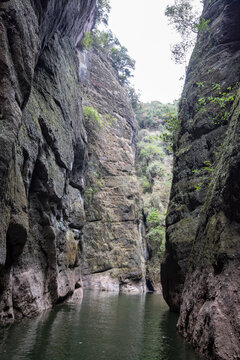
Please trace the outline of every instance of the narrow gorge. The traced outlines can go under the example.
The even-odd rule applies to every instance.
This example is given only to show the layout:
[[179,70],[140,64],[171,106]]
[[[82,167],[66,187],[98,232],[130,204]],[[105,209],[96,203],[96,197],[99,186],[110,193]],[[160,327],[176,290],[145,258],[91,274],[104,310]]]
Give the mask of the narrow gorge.
[[[104,33],[91,32],[101,16],[102,6],[108,2],[92,0],[0,0],[0,327],[14,332],[14,321],[35,318],[30,327],[33,334],[38,324],[39,315],[60,304],[72,304],[63,316],[63,308],[59,307],[52,311],[67,324],[68,311],[72,322],[86,325],[94,312],[102,328],[92,330],[97,342],[103,328],[111,339],[103,319],[109,315],[113,324],[117,324],[118,312],[125,315],[120,320],[121,335],[113,326],[113,330],[127,347],[124,356],[137,360],[155,358],[147,347],[164,349],[159,359],[174,360],[165,342],[173,335],[173,347],[181,341],[175,329],[176,319],[174,312],[179,314],[177,328],[182,337],[186,339],[179,355],[177,349],[174,356],[182,356],[183,360],[196,359],[187,346],[188,342],[203,359],[229,360],[240,359],[240,309],[239,206],[238,177],[240,170],[239,148],[240,6],[239,0],[205,0],[201,20],[206,26],[199,26],[196,44],[187,69],[185,84],[180,101],[165,105],[158,101],[139,103],[126,80],[135,64],[121,47],[127,65],[122,65],[116,49],[109,57],[109,44],[122,45],[109,31],[110,41]],[[160,298],[144,300],[147,292],[161,293],[168,305],[170,313]],[[64,339],[49,316],[49,326],[60,343]],[[74,305],[82,303],[85,312],[80,317]],[[174,135],[167,127],[168,121],[175,121]],[[128,354],[132,337],[134,342],[134,357]],[[78,344],[83,344],[74,336],[68,323],[68,331]],[[8,349],[5,341],[2,346],[0,333],[0,349]],[[119,299],[109,297],[111,293],[120,294]],[[47,353],[41,359],[56,359]],[[142,358],[140,352],[143,341],[145,345]],[[93,297],[89,296],[89,290],[95,290]],[[143,330],[137,333],[134,326]]]

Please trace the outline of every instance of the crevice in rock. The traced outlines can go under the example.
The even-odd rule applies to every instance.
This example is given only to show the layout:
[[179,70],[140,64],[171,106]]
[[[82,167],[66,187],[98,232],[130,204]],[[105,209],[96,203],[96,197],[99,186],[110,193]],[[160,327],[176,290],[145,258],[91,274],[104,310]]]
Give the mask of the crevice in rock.
[[112,269],[114,268],[110,266],[106,268],[101,270],[93,271],[92,274],[98,274],[107,272]]
[[43,118],[39,117],[39,124],[41,128],[43,136],[46,141],[46,142],[48,145],[52,150],[55,156],[56,162],[59,166],[67,170],[67,168],[65,164],[62,160],[58,150],[58,148],[55,143],[56,141],[53,134],[51,129],[47,126]]
[[55,305],[58,305],[63,303],[72,296],[74,292],[73,291],[69,291],[65,296],[59,297],[55,303]]

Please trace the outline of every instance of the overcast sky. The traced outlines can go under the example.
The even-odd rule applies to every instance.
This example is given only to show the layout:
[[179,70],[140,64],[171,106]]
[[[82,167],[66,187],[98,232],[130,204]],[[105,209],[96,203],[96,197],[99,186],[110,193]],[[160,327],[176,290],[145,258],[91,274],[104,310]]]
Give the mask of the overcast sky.
[[[126,46],[129,52],[130,56],[136,60],[136,68],[133,83],[136,89],[142,93],[141,100],[145,102],[156,100],[166,103],[179,98],[181,93],[183,81],[178,80],[185,75],[185,65],[176,65],[171,58],[170,45],[175,43],[178,39],[178,35],[168,24],[167,19],[164,14],[165,7],[174,0],[109,0],[112,8],[109,19],[109,27],[118,38],[122,45]],[[199,4],[201,0],[193,0]]]

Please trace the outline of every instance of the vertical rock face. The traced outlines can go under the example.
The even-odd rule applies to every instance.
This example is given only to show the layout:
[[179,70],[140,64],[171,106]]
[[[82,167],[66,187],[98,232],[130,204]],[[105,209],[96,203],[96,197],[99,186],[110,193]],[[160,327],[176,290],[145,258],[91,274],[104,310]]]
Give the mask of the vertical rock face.
[[[84,109],[87,114],[86,126],[88,137],[88,151],[89,159],[85,198],[86,216],[86,224],[83,230],[83,285],[89,288],[127,292],[145,292],[145,245],[142,238],[142,221],[138,182],[135,173],[135,152],[136,122],[130,101],[123,87],[119,84],[114,70],[104,53],[95,49],[85,54],[88,70],[84,75],[83,88]],[[81,68],[84,69],[84,54],[81,54],[82,61]],[[97,112],[95,117],[88,113],[95,110]]]
[[[134,165],[136,127],[135,118],[127,95],[118,82],[110,64],[101,53],[89,52],[87,74],[82,85],[85,105],[97,110],[95,118],[87,117],[87,123],[84,122],[80,89],[79,66],[80,55],[76,50],[84,32],[91,29],[94,22],[95,0],[50,0],[44,1],[13,0],[0,2],[0,183],[0,324],[15,319],[34,315],[45,309],[65,300],[79,300],[82,295],[82,270],[84,286],[107,290],[143,292],[145,288],[145,246],[142,239],[142,225],[138,184],[135,176]],[[84,206],[85,176],[87,167],[88,171]],[[83,68],[81,62],[80,75]]]
[[167,221],[167,252],[165,261],[162,267],[162,278],[164,295],[172,310],[181,310],[178,325],[180,331],[202,354],[211,359],[240,359],[240,330],[239,326],[240,302],[239,293],[240,263],[239,240],[240,229],[239,220],[239,175],[240,169],[239,134],[240,95],[239,91],[240,69],[240,27],[239,23],[240,9],[239,1],[232,0],[205,1],[203,15],[204,19],[210,20],[208,29],[199,34],[198,41],[190,62],[180,107],[181,127],[176,147],[172,192]]
[[65,1],[46,1],[13,0],[0,2],[0,165],[0,321],[32,315],[66,298],[81,296],[81,286],[78,242],[84,218],[83,201],[82,197],[84,185],[83,177],[85,172],[86,154],[85,150],[86,140],[81,107],[77,56],[74,46],[78,44],[84,30],[93,25],[95,1]]

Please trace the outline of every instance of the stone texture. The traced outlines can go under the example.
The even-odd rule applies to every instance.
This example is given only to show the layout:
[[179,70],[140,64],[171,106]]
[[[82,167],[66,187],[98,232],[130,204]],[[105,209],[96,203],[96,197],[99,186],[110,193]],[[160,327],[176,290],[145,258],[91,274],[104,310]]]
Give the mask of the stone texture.
[[46,1],[13,0],[0,3],[0,158],[0,323],[25,316],[31,316],[63,300],[72,296],[76,299],[81,295],[81,285],[78,243],[84,215],[83,203],[84,177],[86,161],[86,136],[83,123],[78,73],[78,63],[75,47],[79,42],[84,30],[90,29],[93,23],[95,1],[58,1],[52,0]]
[[224,267],[224,269],[220,274],[216,274],[214,267],[207,267],[202,271],[197,270],[193,273],[188,275],[182,296],[184,300],[181,309],[181,315],[178,322],[178,328],[185,338],[190,341],[193,345],[205,358],[222,359],[226,360],[231,359],[238,359],[240,356],[240,325],[239,327],[240,311],[239,307],[240,299],[239,292],[240,280],[239,279],[240,261],[233,261]]
[[[167,251],[162,270],[163,293],[171,308],[180,312],[178,327],[180,331],[207,359],[239,359],[239,298],[238,294],[239,284],[239,184],[239,88],[240,27],[239,23],[240,7],[239,2],[235,0],[224,1],[216,0],[204,4],[203,18],[210,20],[209,29],[199,34],[198,41],[190,62],[180,107],[181,126],[176,146],[173,184],[167,220]],[[199,97],[218,96],[218,91],[224,92],[230,85],[235,96],[234,104],[226,103],[227,117],[221,116],[222,108],[215,102],[207,101],[204,109],[199,106]],[[205,161],[209,161],[211,170],[207,169]],[[219,89],[214,91],[214,84],[219,84]],[[200,190],[196,191],[195,186],[201,183]]]
[[[88,135],[88,153],[89,159],[86,183],[85,203],[86,213],[86,224],[83,229],[83,269],[83,285],[89,288],[129,292],[145,292],[145,260],[146,248],[142,236],[142,222],[138,183],[135,173],[135,152],[136,122],[130,101],[125,91],[120,85],[111,64],[104,53],[95,49],[85,54],[78,54],[81,59],[80,69],[84,79],[83,86],[83,105],[92,107],[99,112],[101,124],[92,118],[86,120],[86,127]],[[86,64],[89,70],[84,74]]]
[[[90,100],[86,100],[100,112],[103,125],[99,128],[97,123],[86,123],[89,140],[88,148],[83,114],[80,89],[78,47],[84,31],[90,30],[94,22],[95,0],[45,0],[0,1],[0,170],[0,324],[28,316],[33,316],[57,303],[81,301],[83,286],[128,292],[145,292],[145,246],[142,239],[139,191],[134,169],[136,126],[134,115],[128,97],[119,84],[109,62],[99,54],[89,54],[89,63],[80,65],[80,75],[82,66],[89,67],[87,78],[82,88]],[[89,158],[87,185],[84,207],[85,175]],[[84,275],[82,282],[81,270]]]

